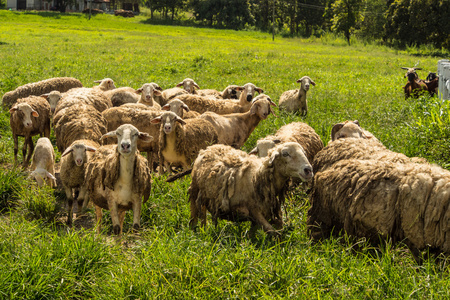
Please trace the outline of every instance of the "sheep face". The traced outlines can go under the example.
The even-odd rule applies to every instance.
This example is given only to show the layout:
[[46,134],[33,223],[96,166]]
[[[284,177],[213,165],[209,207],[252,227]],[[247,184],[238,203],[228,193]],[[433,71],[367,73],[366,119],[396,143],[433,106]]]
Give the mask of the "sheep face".
[[31,128],[33,124],[32,117],[39,117],[39,115],[29,104],[25,103],[20,103],[15,105],[8,111],[12,114],[10,115],[16,114],[19,119],[21,119],[25,128]]
[[135,154],[137,149],[137,140],[140,139],[146,141],[150,141],[154,138],[144,132],[140,132],[137,128],[130,124],[124,124],[120,126],[115,130],[103,135],[101,139],[108,137],[117,137],[118,143],[118,148],[117,146],[118,151],[121,155],[126,157]]
[[407,80],[411,82],[419,79],[418,74],[417,76],[416,70],[421,70],[421,68],[415,68],[417,67],[410,68],[406,67],[402,67],[402,69],[407,70],[407,71],[404,77],[409,79]]
[[367,138],[364,133],[358,121],[356,120],[354,121],[347,121],[343,123],[339,123],[333,126],[332,132],[331,135],[332,141],[343,138]]
[[95,152],[97,149],[83,144],[76,144],[72,146],[68,148],[67,148],[61,156],[62,158],[70,153],[72,153],[74,161],[77,166],[83,165],[87,160],[86,150],[87,151]]
[[61,98],[62,97],[60,92],[58,91],[53,91],[49,93],[40,96],[46,98],[50,105],[51,112],[53,113],[55,110],[56,106]]
[[304,76],[296,81],[298,82],[296,83],[301,83],[301,89],[305,90],[306,93],[309,89],[311,84],[314,86],[315,86],[315,82],[309,77],[308,76]]
[[241,87],[236,87],[236,90],[241,92],[241,93],[240,97],[244,97],[248,102],[251,102],[253,99],[255,92],[262,93],[264,92],[261,88],[257,87],[253,84],[252,83],[248,83]]
[[174,129],[177,121],[183,125],[186,124],[182,119],[173,112],[169,111],[164,113],[160,116],[153,119],[151,121],[152,124],[158,124],[160,123],[165,134],[170,134]]
[[93,81],[96,83],[99,83],[99,88],[104,91],[106,91],[111,90],[116,88],[116,87],[113,80],[110,78],[106,78],[102,80]]
[[199,89],[199,86],[195,82],[193,79],[187,78],[181,82],[176,85],[176,87],[180,87],[182,86],[184,90],[191,94],[193,94],[195,88]]
[[269,165],[275,165],[284,176],[289,177],[299,178],[303,181],[308,181],[313,178],[313,174],[312,167],[307,158],[301,145],[295,142],[286,142],[288,143],[281,144],[272,149],[269,153]]
[[255,114],[259,116],[259,118],[263,120],[267,118],[270,113],[272,112],[270,106],[271,105],[269,101],[265,99],[263,99],[253,103],[250,110],[250,114],[253,115]]
[[53,175],[46,170],[42,168],[38,168],[36,169],[30,173],[30,176],[34,178],[36,181],[38,186],[41,187],[45,184],[46,180],[54,180],[55,182],[56,178]]
[[257,157],[264,157],[268,156],[268,154],[269,150],[273,148],[282,141],[278,139],[273,136],[271,137],[273,138],[266,138],[257,141],[257,146],[248,154],[255,154],[259,156]]
[[239,86],[235,85],[231,85],[227,87],[227,92],[229,96],[230,99],[239,99],[241,92],[238,90]]
[[178,99],[174,99],[169,102],[169,103],[165,105],[161,108],[162,110],[171,111],[173,112],[180,117],[183,117],[183,111],[184,109],[187,113],[188,112],[190,111],[188,106],[185,103]]
[[149,83],[146,83],[140,88],[136,90],[136,93],[141,94],[141,99],[143,99],[147,102],[151,101],[152,100],[154,95],[156,96],[160,96],[161,94],[161,92],[155,88],[153,84]]

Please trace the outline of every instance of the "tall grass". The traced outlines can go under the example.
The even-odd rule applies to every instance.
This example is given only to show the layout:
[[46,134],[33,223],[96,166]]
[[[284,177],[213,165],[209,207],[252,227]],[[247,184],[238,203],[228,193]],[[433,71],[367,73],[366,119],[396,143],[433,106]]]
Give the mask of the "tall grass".
[[[148,299],[287,298],[310,299],[387,298],[394,299],[444,299],[449,297],[448,258],[422,253],[420,264],[406,247],[385,241],[376,246],[344,236],[313,243],[307,234],[306,221],[309,202],[304,188],[290,191],[287,197],[286,225],[280,241],[273,241],[260,231],[253,240],[248,237],[249,225],[220,221],[216,227],[211,224],[194,232],[188,228],[189,212],[187,192],[190,182],[189,176],[170,184],[165,182],[166,176],[153,176],[151,199],[143,204],[140,233],[132,233],[131,212],[126,215],[123,238],[113,237],[109,213],[103,216],[103,234],[95,235],[93,210],[75,220],[73,229],[63,225],[66,219],[61,192],[36,188],[25,173],[13,167],[12,143],[8,111],[0,112],[0,182],[0,299]],[[164,88],[172,87],[186,77],[194,78],[201,87],[222,90],[225,85],[251,82],[261,87],[276,103],[283,91],[298,88],[297,79],[307,74],[318,84],[308,92],[309,113],[305,118],[276,110],[279,118],[270,117],[260,123],[243,148],[248,151],[253,148],[258,138],[274,133],[282,125],[295,121],[303,121],[313,127],[326,145],[333,123],[358,119],[364,128],[372,132],[390,149],[412,156],[421,156],[448,168],[448,104],[427,96],[406,100],[401,89],[405,82],[402,66],[413,66],[420,60],[419,66],[426,70],[435,71],[439,57],[423,55],[419,58],[408,53],[361,42],[350,46],[337,36],[326,35],[321,39],[277,38],[273,42],[270,35],[251,31],[242,32],[184,27],[151,25],[144,16],[129,19],[97,14],[89,20],[82,14],[72,14],[0,11],[0,95],[24,84],[58,76],[72,76],[80,79],[85,86],[92,86],[94,80],[110,77],[120,86],[140,87],[144,82],[156,82]]]

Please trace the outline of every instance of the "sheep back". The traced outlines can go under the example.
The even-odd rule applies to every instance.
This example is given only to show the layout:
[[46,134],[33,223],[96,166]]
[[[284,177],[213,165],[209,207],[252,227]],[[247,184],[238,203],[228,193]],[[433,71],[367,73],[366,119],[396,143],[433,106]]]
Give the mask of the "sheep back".
[[38,96],[49,93],[52,91],[66,92],[73,88],[82,87],[82,83],[78,79],[70,77],[57,77],[44,80],[37,82],[26,84],[19,87],[12,91],[5,93],[2,98],[2,106],[6,108],[10,108],[15,103],[17,99],[24,98],[30,96]]

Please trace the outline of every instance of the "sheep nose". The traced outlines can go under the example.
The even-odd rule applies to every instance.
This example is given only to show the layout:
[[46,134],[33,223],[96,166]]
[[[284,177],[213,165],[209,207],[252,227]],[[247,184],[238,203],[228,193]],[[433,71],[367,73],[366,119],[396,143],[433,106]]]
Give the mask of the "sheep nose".
[[150,100],[151,96],[150,98],[150,95],[146,95],[146,99],[149,100]]
[[253,97],[251,96],[253,95],[247,95],[247,101],[250,102],[251,102]]
[[30,122],[26,122],[25,126],[28,127],[30,127],[32,123]]
[[130,143],[122,143],[121,146],[123,150],[130,150]]
[[304,169],[304,173],[306,177],[312,177],[312,168],[308,166],[309,167],[305,167]]
[[79,167],[83,162],[83,160],[81,159],[77,159],[76,162],[76,163]]
[[165,127],[164,125],[164,131],[167,133],[171,131],[172,127],[170,125],[166,125]]

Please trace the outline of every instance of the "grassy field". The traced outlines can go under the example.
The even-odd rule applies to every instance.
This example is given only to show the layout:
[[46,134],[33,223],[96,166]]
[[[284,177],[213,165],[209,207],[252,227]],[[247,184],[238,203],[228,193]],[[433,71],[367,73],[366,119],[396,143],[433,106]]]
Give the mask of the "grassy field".
[[[72,230],[64,226],[64,197],[61,192],[36,188],[23,171],[12,168],[13,146],[7,111],[0,111],[0,183],[0,298],[5,299],[219,299],[226,298],[367,299],[449,299],[448,258],[425,256],[421,263],[417,262],[407,248],[387,242],[375,247],[362,240],[355,240],[344,236],[313,243],[308,236],[305,223],[309,205],[307,196],[301,189],[288,194],[286,224],[281,242],[275,242],[260,232],[253,241],[247,237],[248,224],[225,222],[193,232],[188,229],[189,213],[187,195],[190,177],[168,184],[160,177],[154,177],[151,198],[144,204],[139,235],[130,233],[131,213],[126,216],[123,239],[112,238],[109,215],[104,215],[105,233],[97,236],[92,226],[94,212],[88,212]],[[424,69],[418,74],[424,78],[430,70],[436,72],[438,57],[425,56],[421,50],[413,48],[403,51],[356,42],[350,48],[343,39],[329,35],[319,39],[283,39],[263,33],[149,25],[144,17],[126,19],[107,15],[95,16],[90,20],[79,14],[0,12],[0,96],[24,84],[58,76],[71,76],[80,79],[85,86],[92,86],[94,80],[111,77],[118,86],[140,87],[145,82],[156,82],[164,88],[172,87],[186,77],[192,78],[203,88],[222,89],[229,84],[255,83],[277,103],[282,91],[297,88],[296,80],[307,74],[317,83],[308,93],[309,111],[305,118],[277,111],[279,118],[270,117],[259,125],[242,149],[251,150],[258,138],[274,133],[281,126],[293,121],[302,121],[311,125],[327,144],[333,123],[356,119],[392,150],[412,156],[420,156],[449,168],[450,147],[449,106],[435,98],[423,97],[417,100],[404,100],[402,87],[406,82],[400,67],[417,65]]]

